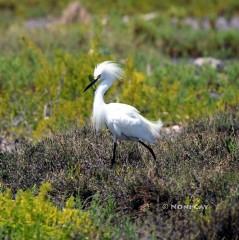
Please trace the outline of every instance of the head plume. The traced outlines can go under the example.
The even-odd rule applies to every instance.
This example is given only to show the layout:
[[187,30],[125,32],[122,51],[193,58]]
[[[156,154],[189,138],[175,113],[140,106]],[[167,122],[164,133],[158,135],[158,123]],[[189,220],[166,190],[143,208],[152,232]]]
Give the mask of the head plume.
[[121,77],[123,73],[122,69],[121,68],[117,63],[110,61],[104,61],[96,66],[94,70],[94,77],[95,79],[99,77],[100,75],[100,79],[103,80],[107,80],[112,81]]

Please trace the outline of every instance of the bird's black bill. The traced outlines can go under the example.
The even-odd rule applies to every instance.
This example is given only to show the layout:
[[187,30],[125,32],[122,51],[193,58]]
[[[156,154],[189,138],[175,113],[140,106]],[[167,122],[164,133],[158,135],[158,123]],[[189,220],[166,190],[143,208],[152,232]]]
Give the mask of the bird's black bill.
[[91,87],[99,80],[100,76],[100,74],[95,80],[92,75],[88,75],[90,76],[88,77],[90,82],[92,82],[84,89],[84,93],[85,92]]
[[84,90],[85,93],[90,87],[91,87],[99,80],[97,79],[96,79],[92,81],[91,82]]

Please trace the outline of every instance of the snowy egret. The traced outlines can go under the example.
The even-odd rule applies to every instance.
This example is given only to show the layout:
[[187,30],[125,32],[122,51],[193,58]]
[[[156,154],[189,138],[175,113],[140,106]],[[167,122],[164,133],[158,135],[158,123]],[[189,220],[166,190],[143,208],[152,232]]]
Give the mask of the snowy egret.
[[111,86],[115,80],[121,77],[123,72],[119,65],[113,62],[109,61],[105,61],[97,65],[94,70],[94,76],[90,78],[91,83],[85,88],[84,92],[88,90],[91,87],[97,82],[100,82],[95,92],[93,107],[93,114],[92,119],[94,128],[98,131],[102,128],[107,127],[111,132],[113,136],[113,157],[111,161],[111,165],[113,166],[115,162],[116,150],[117,144],[117,140],[128,140],[137,141],[150,151],[154,159],[157,159],[151,147],[144,143],[145,140],[148,143],[154,143],[159,136],[159,132],[162,126],[162,122],[160,120],[156,122],[149,121],[141,115],[137,109],[132,106],[126,104],[118,103],[112,103],[106,104],[103,97],[106,92]]

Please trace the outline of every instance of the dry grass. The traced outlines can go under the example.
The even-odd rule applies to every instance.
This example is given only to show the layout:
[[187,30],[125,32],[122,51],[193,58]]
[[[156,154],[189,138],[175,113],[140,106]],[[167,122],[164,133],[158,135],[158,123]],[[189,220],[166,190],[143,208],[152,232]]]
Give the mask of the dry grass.
[[[162,139],[153,147],[157,156],[157,162],[153,161],[150,154],[137,143],[128,143],[124,142],[119,145],[117,156],[117,166],[113,169],[109,168],[112,151],[112,141],[108,131],[97,135],[91,129],[87,127],[64,134],[60,134],[43,140],[35,144],[23,142],[15,153],[1,153],[0,157],[1,177],[1,182],[15,191],[21,188],[38,187],[43,181],[50,181],[53,185],[52,199],[60,205],[64,203],[65,199],[71,195],[79,197],[87,205],[93,196],[98,193],[102,202],[112,196],[116,200],[118,213],[131,216],[137,224],[139,233],[142,238],[152,234],[161,238],[182,239],[186,237],[190,239],[235,239],[239,235],[238,228],[238,203],[239,191],[238,186],[239,176],[238,172],[239,168],[238,160],[239,156],[239,117],[236,110],[226,114],[221,114],[209,119],[190,124],[179,137],[172,139]],[[170,209],[171,204],[195,204],[195,202],[208,206],[207,210],[174,210]],[[164,209],[166,203],[168,208]]]

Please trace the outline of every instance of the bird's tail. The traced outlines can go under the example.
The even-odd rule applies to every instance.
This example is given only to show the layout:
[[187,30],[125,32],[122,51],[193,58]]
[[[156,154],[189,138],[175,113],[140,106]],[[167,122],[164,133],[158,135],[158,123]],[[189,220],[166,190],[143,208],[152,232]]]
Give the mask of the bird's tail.
[[150,124],[151,128],[155,131],[156,131],[157,135],[159,136],[160,129],[162,128],[163,124],[161,120],[157,120],[159,121],[151,121]]
[[150,141],[153,142],[155,142],[156,139],[160,137],[160,129],[162,128],[163,124],[161,120],[155,121],[150,121],[146,119],[145,119],[150,129],[151,135],[152,133],[152,138],[154,138]]

